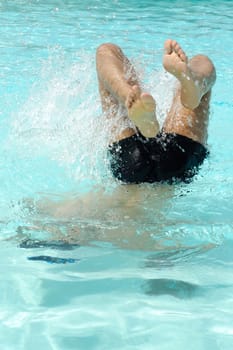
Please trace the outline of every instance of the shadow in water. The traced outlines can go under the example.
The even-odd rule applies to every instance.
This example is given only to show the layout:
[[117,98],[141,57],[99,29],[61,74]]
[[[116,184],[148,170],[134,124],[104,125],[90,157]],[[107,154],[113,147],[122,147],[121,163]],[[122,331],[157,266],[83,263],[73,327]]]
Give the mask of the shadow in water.
[[20,248],[30,249],[43,248],[48,248],[58,250],[72,250],[77,248],[81,246],[80,245],[76,243],[71,243],[67,241],[63,240],[51,240],[49,241],[33,239],[24,239],[19,245]]
[[169,295],[173,296],[180,299],[193,298],[191,297],[199,296],[203,292],[201,287],[198,285],[187,282],[181,280],[169,279],[149,279],[151,280],[147,280],[143,286],[144,291],[148,295],[154,296]]
[[[77,248],[80,247],[79,244],[71,243],[68,242],[63,240],[59,240],[55,241],[56,240],[48,241],[44,241],[29,239],[27,239],[22,241],[19,245],[20,248],[29,249],[47,248],[57,250],[63,251],[72,250]],[[80,261],[80,259],[66,258],[57,257],[45,255],[37,255],[35,256],[29,256],[27,259],[29,260],[46,262],[52,264],[60,264],[75,263]]]

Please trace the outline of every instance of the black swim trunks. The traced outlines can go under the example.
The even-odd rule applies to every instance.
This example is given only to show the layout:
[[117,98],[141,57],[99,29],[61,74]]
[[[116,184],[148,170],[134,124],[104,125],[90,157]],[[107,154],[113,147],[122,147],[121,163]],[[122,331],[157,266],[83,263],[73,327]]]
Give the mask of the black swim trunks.
[[179,180],[189,182],[196,173],[198,169],[208,154],[207,149],[201,144],[181,135],[161,132],[154,138],[146,138],[140,134],[136,134],[128,138],[116,142],[109,146],[110,164],[113,175],[119,180],[126,183],[141,183],[146,182],[151,183],[160,181],[173,182]]

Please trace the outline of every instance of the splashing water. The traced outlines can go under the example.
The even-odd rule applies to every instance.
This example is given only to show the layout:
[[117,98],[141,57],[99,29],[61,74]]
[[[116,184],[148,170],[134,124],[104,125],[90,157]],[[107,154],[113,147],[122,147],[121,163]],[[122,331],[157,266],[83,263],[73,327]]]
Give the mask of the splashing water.
[[[37,238],[42,235],[53,238],[54,230],[60,239],[64,235],[75,237],[84,242],[91,240],[110,240],[122,246],[141,248],[166,246],[171,244],[170,240],[183,240],[196,235],[198,243],[202,238],[202,234],[197,234],[195,224],[191,221],[187,230],[183,227],[178,227],[174,218],[174,210],[169,211],[177,200],[176,189],[164,184],[134,186],[122,186],[112,178],[108,165],[107,153],[112,121],[101,114],[101,110],[95,66],[94,57],[84,51],[72,57],[72,63],[60,48],[56,48],[51,53],[49,59],[43,62],[39,78],[34,84],[25,102],[16,113],[12,115],[9,134],[4,146],[9,156],[7,170],[9,175],[8,186],[11,190],[12,196],[7,195],[11,203],[9,209],[9,200],[4,200],[2,207],[9,217],[11,230]],[[142,81],[147,81],[143,89],[150,91],[156,99],[158,120],[161,126],[169,109],[173,94],[174,78],[162,71],[154,71],[148,76],[143,70],[139,61],[134,63]],[[206,226],[201,222],[201,232],[206,232]],[[72,226],[68,223],[72,219]]]
[[79,182],[88,177],[93,178],[98,178],[99,176],[97,168],[107,141],[107,130],[103,126],[101,122],[100,107],[93,59],[85,55],[82,57],[78,57],[78,61],[70,65],[59,52],[48,60],[43,66],[41,76],[41,80],[34,85],[28,99],[17,115],[13,118],[9,146],[17,147],[17,155],[23,158],[25,157],[32,158],[44,156],[54,161],[59,165],[67,167],[68,175]]

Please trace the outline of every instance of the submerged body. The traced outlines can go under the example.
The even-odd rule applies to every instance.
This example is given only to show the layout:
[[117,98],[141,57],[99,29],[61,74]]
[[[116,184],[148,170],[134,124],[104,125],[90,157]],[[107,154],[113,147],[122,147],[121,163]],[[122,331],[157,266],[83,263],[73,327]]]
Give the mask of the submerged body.
[[[64,219],[84,218],[88,217],[94,220],[114,218],[119,222],[124,216],[126,219],[144,221],[151,208],[153,215],[159,214],[163,205],[173,194],[173,186],[156,186],[156,190],[150,188],[138,186],[138,183],[162,181],[168,182],[179,179],[186,181],[191,179],[193,175],[208,153],[206,146],[210,95],[216,77],[214,65],[206,56],[200,55],[196,56],[189,61],[181,48],[175,41],[167,40],[165,44],[165,50],[163,64],[166,70],[177,77],[178,83],[171,108],[160,131],[155,111],[156,103],[150,94],[141,92],[140,86],[134,69],[119,47],[112,44],[104,44],[97,49],[97,68],[103,111],[117,123],[119,111],[123,111],[122,117],[125,121],[125,125],[134,123],[134,127],[127,127],[119,133],[116,132],[118,125],[113,125],[112,140],[109,146],[110,159],[112,171],[115,177],[125,183],[130,183],[130,186],[120,186],[112,193],[105,192],[105,188],[98,189],[87,194],[58,201],[54,201],[47,198],[36,203],[36,211],[41,214]],[[125,79],[126,71],[131,73],[130,77]],[[162,221],[159,216],[157,222]],[[131,183],[136,183],[135,187]]]

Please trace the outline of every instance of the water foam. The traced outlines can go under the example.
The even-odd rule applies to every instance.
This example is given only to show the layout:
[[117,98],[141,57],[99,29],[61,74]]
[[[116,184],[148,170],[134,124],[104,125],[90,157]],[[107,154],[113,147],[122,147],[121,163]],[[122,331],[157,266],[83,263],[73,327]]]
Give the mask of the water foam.
[[105,159],[106,147],[108,140],[108,127],[101,116],[101,113],[94,59],[86,53],[78,56],[74,62],[70,62],[59,50],[43,63],[40,79],[35,83],[25,104],[13,118],[10,139],[10,146],[13,147],[18,156],[24,158],[26,157],[31,159],[36,158],[45,157],[56,162],[60,166],[66,168],[68,176],[72,177],[76,181],[81,181],[88,178],[92,179],[96,182],[100,181],[101,174],[100,171],[105,164]]

